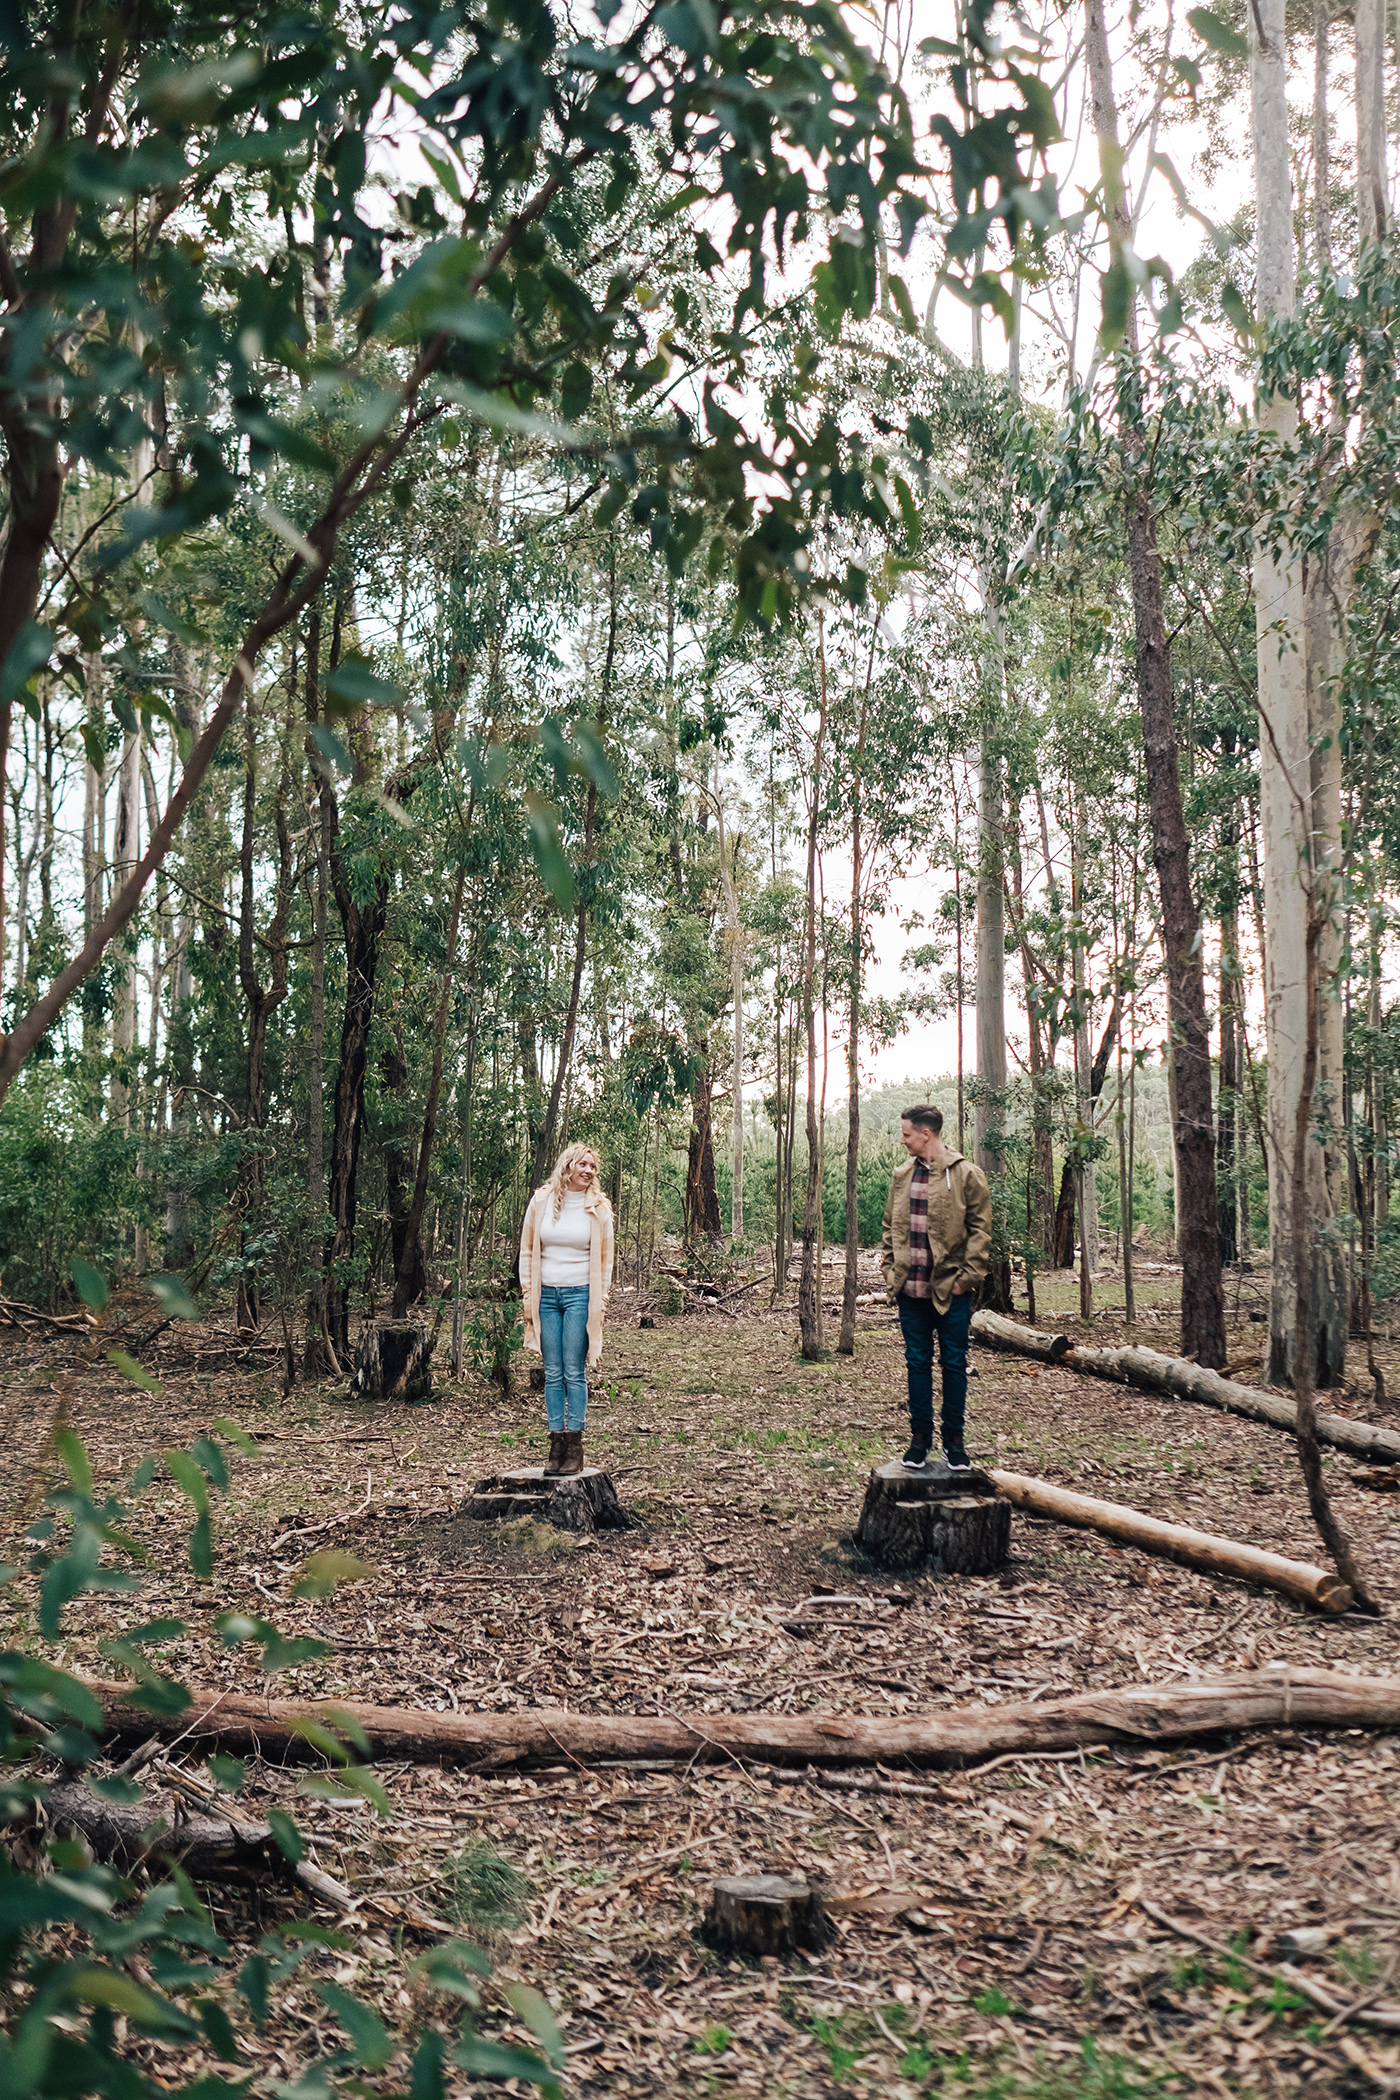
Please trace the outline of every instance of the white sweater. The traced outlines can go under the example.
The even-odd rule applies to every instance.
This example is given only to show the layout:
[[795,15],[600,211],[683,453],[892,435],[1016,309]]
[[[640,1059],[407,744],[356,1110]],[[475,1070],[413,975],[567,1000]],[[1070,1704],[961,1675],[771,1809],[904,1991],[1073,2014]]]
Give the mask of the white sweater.
[[591,1228],[584,1192],[566,1191],[561,1212],[555,1217],[552,1201],[546,1200],[538,1229],[540,1249],[540,1281],[543,1286],[590,1286],[590,1254]]

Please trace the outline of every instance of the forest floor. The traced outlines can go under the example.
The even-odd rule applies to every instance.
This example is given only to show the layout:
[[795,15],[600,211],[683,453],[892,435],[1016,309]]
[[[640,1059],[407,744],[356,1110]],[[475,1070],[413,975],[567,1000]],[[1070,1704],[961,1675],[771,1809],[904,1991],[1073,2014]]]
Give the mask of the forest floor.
[[[375,1900],[401,1895],[488,1943],[499,1973],[543,1989],[564,2023],[569,2095],[1038,2096],[1356,2094],[1400,2091],[1400,2036],[1331,2024],[1273,1978],[1281,1935],[1306,1929],[1304,1972],[1342,1997],[1395,1996],[1400,1952],[1399,1741],[1374,1734],[1278,1732],[1173,1751],[1007,1760],[983,1771],[929,1775],[918,1799],[852,1794],[763,1764],[551,1771],[506,1778],[403,1765],[379,1767],[395,1813],[302,1799],[305,1771],[250,1762],[248,1807],[288,1806],[313,1836],[316,1860],[364,1900],[351,1949],[308,1961],[260,2037],[245,2028],[246,2067],[285,2078],[337,2035],[311,1987],[320,1965],[403,2025],[402,1959]],[[190,1506],[158,1478],[130,1519],[154,1557],[137,1600],[85,1597],[68,1609],[63,1663],[109,1677],[98,1643],[137,1617],[178,1616],[192,1630],[157,1657],[188,1682],[441,1709],[564,1705],[586,1712],[927,1711],[1290,1660],[1377,1675],[1400,1669],[1400,1501],[1352,1485],[1355,1462],[1328,1452],[1326,1478],[1388,1616],[1332,1619],[1016,1514],[1010,1567],[996,1580],[909,1579],[903,1608],[850,1543],[868,1470],[904,1444],[902,1357],[893,1313],[863,1308],[854,1358],[801,1364],[790,1311],[689,1315],[638,1328],[636,1294],[616,1294],[586,1444],[642,1527],[579,1543],[535,1525],[488,1526],[457,1514],[477,1477],[541,1455],[540,1395],[461,1385],[420,1406],[371,1406],[324,1387],[278,1391],[276,1355],[248,1360],[227,1327],[168,1328],[144,1355],[162,1393],[140,1392],[99,1359],[72,1386],[71,1417],[88,1446],[99,1491],[118,1488],[140,1458],[232,1417],[259,1441],[217,1501],[215,1581],[196,1581],[185,1558]],[[1262,1425],[978,1350],[967,1441],[978,1457],[1311,1560],[1319,1559],[1290,1439]],[[835,1903],[840,1935],[828,1952],[750,1965],[711,1952],[696,1935],[713,1878],[741,1870],[803,1873]],[[76,1341],[6,1336],[3,1508],[22,1503]],[[209,1621],[231,1607],[333,1642],[331,1658],[275,1679],[256,1675],[254,1650],[221,1651]],[[304,1892],[210,1891],[220,1930],[244,1945],[276,1915],[322,1915]],[[304,1556],[327,1545],[353,1550],[377,1571],[319,1603],[289,1595]],[[1232,1283],[1232,1363],[1257,1379],[1266,1278]],[[1174,1348],[1179,1276],[1166,1265],[1140,1276],[1140,1339]],[[34,1640],[28,1579],[1,1593],[0,1642]],[[1040,1323],[1077,1316],[1077,1285],[1066,1276],[1037,1279]],[[1104,1278],[1095,1336],[1121,1337],[1121,1282]],[[868,1600],[859,1608],[796,1606],[831,1589]],[[1215,1953],[1159,1922],[1145,1902],[1228,1951]],[[1379,1349],[1391,1391],[1400,1390],[1400,1346]],[[1363,1418],[1375,1410],[1356,1393],[1332,1404]]]

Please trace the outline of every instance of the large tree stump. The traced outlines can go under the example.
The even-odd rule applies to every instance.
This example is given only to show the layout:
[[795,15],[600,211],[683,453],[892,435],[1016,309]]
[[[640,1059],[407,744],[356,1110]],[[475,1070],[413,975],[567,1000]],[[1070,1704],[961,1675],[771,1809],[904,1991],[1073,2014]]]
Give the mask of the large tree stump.
[[631,1528],[638,1520],[630,1516],[621,1505],[610,1477],[599,1468],[586,1468],[576,1475],[548,1476],[537,1466],[485,1477],[477,1483],[470,1499],[463,1506],[461,1514],[478,1520],[499,1521],[529,1516],[567,1532],[588,1535],[598,1530]]
[[819,1950],[831,1936],[831,1927],[818,1894],[806,1882],[773,1875],[723,1877],[715,1883],[704,1926],[705,1936],[713,1943],[759,1957],[789,1953],[799,1947]]
[[369,1399],[416,1400],[430,1396],[432,1388],[431,1360],[435,1337],[420,1320],[365,1322],[355,1345],[351,1385],[358,1396]]
[[856,1536],[857,1546],[885,1566],[904,1569],[932,1563],[948,1574],[985,1575],[1004,1567],[1010,1547],[1010,1508],[997,1497],[995,1482],[982,1471],[953,1473],[941,1465],[914,1473],[892,1460],[871,1472]]

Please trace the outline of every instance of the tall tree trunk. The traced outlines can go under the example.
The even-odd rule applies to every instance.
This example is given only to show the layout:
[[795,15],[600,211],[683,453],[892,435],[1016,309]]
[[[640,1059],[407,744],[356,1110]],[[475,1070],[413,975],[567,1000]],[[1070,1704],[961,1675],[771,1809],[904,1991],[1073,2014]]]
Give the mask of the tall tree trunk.
[[[731,998],[733,1014],[731,1125],[731,1239],[737,1243],[744,1239],[744,1116],[745,1020],[744,1009],[745,953],[744,933],[737,882],[737,857],[740,841],[728,838],[717,776],[715,794],[719,870],[725,897],[730,955]],[[735,866],[730,865],[731,849],[735,857]]]
[[[1385,52],[1386,0],[1355,0],[1356,98],[1357,122],[1357,207],[1359,244],[1364,247],[1380,239],[1386,230],[1389,215],[1387,189],[1385,101]],[[1324,132],[1329,118],[1324,105],[1322,113]]]
[[[1086,936],[1083,920],[1082,811],[1076,797],[1071,854],[1072,970],[1075,1006],[1074,1053],[1078,1106],[1077,1120],[1082,1129],[1079,1187],[1081,1265],[1087,1278],[1098,1271],[1100,1259],[1095,1162],[1081,1151],[1093,1137],[1098,1097],[1103,1081],[1095,1089],[1091,1072]],[[1102,1069],[1106,1075],[1106,1057]]]
[[712,1083],[709,1035],[705,1035],[696,1044],[697,1060],[692,1086],[692,1118],[688,1148],[687,1173],[684,1208],[687,1240],[695,1246],[703,1242],[715,1251],[723,1244],[723,1234],[713,1142]]
[[851,887],[847,1065],[848,1101],[845,1190],[845,1258],[841,1323],[836,1353],[849,1356],[854,1354],[859,1242],[858,1183],[860,1131],[860,1093],[859,1052],[863,958],[862,885],[864,878],[862,824],[862,775],[875,641],[873,631],[865,691],[859,713],[852,771]]
[[[1296,1431],[1301,1467],[1311,1514],[1342,1579],[1353,1589],[1356,1608],[1378,1617],[1381,1609],[1359,1570],[1348,1535],[1335,1517],[1325,1485],[1318,1439],[1313,1370],[1313,1297],[1315,1266],[1307,1237],[1296,1232],[1292,1244],[1294,1302],[1299,1328],[1295,1367]],[[1330,909],[1329,893],[1314,871],[1310,884],[1303,964],[1308,1016],[1299,1088],[1289,1154],[1292,1187],[1291,1210],[1295,1219],[1307,1214],[1308,1153],[1316,1149],[1312,1140],[1312,1104],[1319,1063],[1320,941]],[[1283,0],[1264,0],[1265,9],[1277,6],[1277,21],[1264,17],[1266,33],[1282,35]]]
[[[137,1011],[136,956],[134,951],[121,953],[113,1000],[112,1029],[113,1069],[109,1089],[109,1112],[112,1122],[130,1130],[130,1079],[136,1039]],[[114,887],[120,888],[140,860],[139,824],[141,737],[139,725],[124,737],[117,781],[118,792],[112,847],[112,874]]]
[[427,1285],[419,1235],[415,1233],[410,1246],[408,1228],[412,1200],[405,1162],[411,1142],[406,1120],[409,1095],[409,1067],[405,1052],[401,1019],[396,1014],[391,1041],[386,1043],[381,1056],[381,1083],[385,1099],[393,1103],[393,1124],[384,1145],[386,1204],[390,1224],[391,1266],[396,1299],[399,1291],[399,1277],[403,1278],[404,1309],[420,1301]]
[[[1326,829],[1334,804],[1331,754],[1324,754],[1322,793],[1315,811],[1311,714],[1324,733],[1336,699],[1327,656],[1326,560],[1315,564],[1311,621],[1303,560],[1292,547],[1272,548],[1260,540],[1254,559],[1260,725],[1260,808],[1263,839],[1271,1266],[1270,1379],[1292,1383],[1298,1371],[1295,1240],[1305,1241],[1315,1271],[1309,1299],[1321,1355],[1308,1376],[1326,1384],[1344,1370],[1348,1296],[1324,1228],[1331,1207],[1326,1156],[1316,1143],[1304,1153],[1304,1208],[1296,1211],[1291,1137],[1300,1109],[1309,1034],[1320,1024],[1309,1012],[1304,966],[1308,945],[1308,873],[1310,864],[1330,889],[1335,877],[1337,834]],[[1296,292],[1283,0],[1265,0],[1250,21],[1252,106],[1258,222],[1258,318],[1261,325],[1293,312]],[[1259,431],[1286,448],[1296,437],[1299,412],[1291,394],[1259,390],[1255,405]],[[1312,1070],[1340,1074],[1332,1028],[1325,1048],[1312,1058]],[[1302,1112],[1313,1116],[1317,1105],[1308,1099]]]
[[[365,1121],[365,1086],[376,996],[379,947],[387,917],[390,884],[387,874],[378,873],[365,905],[358,904],[340,848],[339,809],[324,779],[321,792],[330,799],[330,877],[342,928],[346,967],[345,995],[333,1108],[328,1207],[335,1228],[326,1251],[326,1330],[341,1365],[349,1361],[349,1271],[355,1252],[359,1160]],[[361,719],[353,740],[356,785],[368,778],[371,746],[368,718]],[[345,605],[338,597],[334,609],[328,669],[334,670],[339,662]]]
[[[535,1146],[531,1185],[532,1191],[546,1179],[556,1139],[560,1101],[572,1065],[586,952],[587,929],[594,877],[595,836],[598,802],[597,781],[590,775],[586,798],[582,864],[579,875],[573,968],[569,1002],[552,1086],[543,1126]],[[618,630],[619,598],[615,536],[610,539],[610,579],[608,636],[601,676],[595,734],[600,747],[606,736]]]
[[[1074,1265],[1078,1192],[1077,1168],[1072,1154],[1063,1161],[1051,1240],[1052,1266],[1068,1269]],[[1093,1117],[1104,1086],[1109,1062],[1117,1035],[1121,1010],[1121,991],[1116,988],[1109,1014],[1087,1076],[1086,1108],[1088,1119]]]
[[816,1058],[817,847],[820,820],[828,701],[827,672],[823,620],[818,614],[819,709],[809,793],[806,868],[806,918],[802,1000],[807,1056],[806,1126],[807,1161],[798,1306],[800,1352],[804,1361],[820,1361],[823,1351],[822,1290],[819,1269],[818,1231],[821,1196],[821,1135],[818,1122]]
[[[425,1288],[425,1268],[421,1247],[421,1231],[442,1081],[445,1041],[457,955],[466,873],[465,859],[458,869],[451,907],[440,994],[434,1019],[432,1063],[416,1167],[415,1184],[396,1261],[393,1318],[402,1320],[411,1305],[420,1302]],[[470,825],[473,804],[469,805],[468,821]]]
[[1240,1048],[1238,1010],[1242,989],[1239,954],[1238,888],[1230,855],[1238,856],[1238,838],[1232,801],[1223,845],[1226,868],[1220,914],[1220,1042],[1217,1132],[1217,1210],[1222,1264],[1239,1261],[1236,1120],[1241,1087]]
[[[1314,89],[1312,141],[1314,164],[1314,204],[1313,215],[1315,272],[1319,277],[1332,270],[1329,78],[1330,0],[1313,0],[1314,40]],[[1371,5],[1373,0],[1364,0],[1364,4]]]
[[[1210,1368],[1226,1362],[1223,1285],[1217,1221],[1211,1067],[1199,919],[1192,894],[1173,709],[1172,683],[1155,520],[1140,468],[1143,446],[1139,388],[1140,354],[1135,293],[1129,292],[1126,360],[1118,391],[1124,450],[1137,466],[1127,497],[1127,537],[1134,606],[1137,684],[1142,721],[1154,860],[1161,896],[1172,1054],[1176,1085],[1176,1137],[1181,1199],[1178,1227],[1183,1269],[1181,1352]],[[1122,158],[1102,0],[1087,0],[1086,47],[1115,262],[1120,264],[1130,248],[1132,227],[1121,177]]]
[[[979,755],[978,849],[976,951],[976,1047],[979,1084],[975,1112],[976,1159],[993,1187],[1003,1179],[1005,1163],[1000,1142],[1007,1080],[1005,1003],[1004,864],[1004,821],[1001,762],[991,726],[983,731]],[[1002,1313],[1012,1311],[1009,1262],[1004,1254],[990,1263],[979,1302]],[[984,614],[996,648],[1000,650],[1000,635],[994,610],[984,595]]]
[[[308,1300],[302,1375],[314,1379],[338,1368],[327,1340],[326,1274],[323,1261],[327,1217],[324,1112],[325,1034],[325,976],[331,853],[335,819],[335,789],[329,767],[308,732],[305,751],[318,787],[315,818],[317,844],[313,891],[312,970],[307,1077],[307,1209],[315,1260],[314,1278]],[[320,673],[323,626],[322,599],[318,598],[311,607],[308,625],[304,681],[308,731],[314,730],[320,716]]]
[[783,1012],[782,953],[780,945],[775,973],[775,1198],[774,1295],[775,1299],[785,1291],[787,1278],[790,1204],[785,1214],[784,1201],[787,1117],[787,1098],[783,1049]]
[[[257,724],[251,707],[245,713],[245,757],[242,836],[240,856],[239,977],[248,1012],[243,1139],[244,1148],[232,1206],[239,1220],[241,1246],[246,1254],[251,1229],[262,1209],[263,1173],[261,1134],[266,1124],[266,1052],[268,1023],[287,993],[289,957],[287,925],[292,899],[292,844],[286,814],[287,776],[285,738],[273,811],[278,861],[273,911],[265,938],[270,972],[266,985],[259,980],[254,952],[256,935],[254,879],[257,773]],[[241,1272],[237,1298],[237,1323],[241,1329],[256,1329],[260,1315],[256,1276],[246,1268]]]

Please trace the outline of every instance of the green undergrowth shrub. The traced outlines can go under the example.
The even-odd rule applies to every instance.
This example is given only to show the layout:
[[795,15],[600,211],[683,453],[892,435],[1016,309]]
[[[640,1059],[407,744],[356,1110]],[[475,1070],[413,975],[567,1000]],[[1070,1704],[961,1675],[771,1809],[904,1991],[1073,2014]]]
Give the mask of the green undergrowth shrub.
[[[504,1986],[512,2012],[539,2038],[544,2054],[498,2043],[477,2030],[489,1957],[469,1941],[450,1941],[404,1963],[403,1984],[419,2010],[411,2027],[395,2032],[367,2002],[324,1973],[325,1956],[353,1948],[344,1934],[290,1916],[275,1923],[252,1952],[236,1950],[218,1930],[195,1884],[176,1861],[158,1855],[139,1879],[93,1859],[77,1841],[38,1837],[39,1824],[15,1852],[0,1843],[0,2093],[5,2099],[106,2100],[232,2100],[257,2091],[302,2100],[373,2091],[379,2100],[441,2100],[466,2077],[519,2080],[557,2097],[563,2044],[548,2004],[526,1985]],[[67,1389],[62,1389],[51,1426],[49,1450],[67,1478],[40,1501],[23,1536],[22,1567],[39,1582],[35,1648],[51,1648],[62,1639],[65,1612],[88,1592],[138,1598],[145,1551],[127,1528],[128,1511],[162,1469],[192,1507],[189,1560],[197,1577],[213,1579],[212,1518],[216,1497],[228,1484],[229,1451],[257,1449],[233,1423],[220,1421],[188,1447],[143,1460],[121,1494],[97,1498],[84,1444],[66,1424]],[[0,1651],[0,1824],[32,1824],[49,1786],[37,1757],[86,1774],[92,1789],[119,1803],[139,1800],[139,1785],[102,1765],[103,1712],[89,1687],[39,1654],[14,1645]],[[306,1983],[341,2031],[342,2041],[295,2065],[292,2083],[245,2071],[276,1998],[303,1967]],[[132,1680],[126,1703],[153,1716],[176,1717],[191,1704],[188,1690],[159,1667],[159,1654],[188,1630],[178,1619],[137,1619],[101,1647]],[[347,1715],[335,1731],[312,1724],[305,1732],[326,1765],[303,1789],[314,1796],[366,1799],[386,1818],[393,1808],[377,1777],[355,1761],[369,1746]],[[276,1672],[331,1653],[325,1641],[284,1637],[273,1624],[240,1612],[222,1612],[213,1623],[225,1647],[253,1644],[262,1670]],[[506,1917],[522,1892],[506,1864],[473,1857],[458,1881],[461,1921],[481,1925]],[[315,1598],[371,1571],[350,1555],[313,1554],[292,1593]],[[305,1842],[291,1815],[273,1808],[266,1821],[291,1868],[304,1856]],[[79,1261],[73,1279],[101,1329],[108,1298],[102,1276]],[[228,2066],[231,2072],[178,2082],[181,2045]],[[236,1795],[245,1781],[239,1760],[215,1756],[209,1767],[218,1786]],[[148,1387],[155,1381],[114,1352],[118,1368]],[[18,1564],[0,1568],[0,1586],[20,1577]]]

